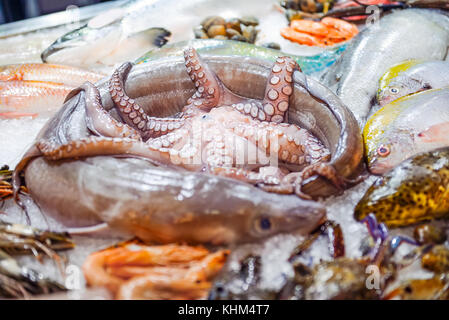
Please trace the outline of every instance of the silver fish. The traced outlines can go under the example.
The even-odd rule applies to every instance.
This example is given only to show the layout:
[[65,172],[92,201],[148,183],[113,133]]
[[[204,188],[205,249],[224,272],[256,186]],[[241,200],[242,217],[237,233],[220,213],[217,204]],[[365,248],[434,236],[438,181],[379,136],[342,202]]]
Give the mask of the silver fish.
[[384,73],[393,65],[409,59],[445,60],[449,43],[449,17],[440,11],[425,9],[405,9],[385,16],[379,22],[367,27],[355,37],[353,42],[337,63],[332,66],[323,78],[325,84],[331,87],[354,114],[362,127],[371,108],[372,101],[375,97],[379,80]]
[[58,39],[41,54],[42,62],[69,65],[79,67],[89,67],[99,65],[104,65],[111,66],[124,60],[133,59],[137,58],[151,48],[160,47],[168,41],[167,37],[170,36],[170,32],[162,28],[151,28],[139,32],[129,33],[124,30],[123,22],[119,21],[99,28],[92,28],[87,24],[80,28],[70,32]]

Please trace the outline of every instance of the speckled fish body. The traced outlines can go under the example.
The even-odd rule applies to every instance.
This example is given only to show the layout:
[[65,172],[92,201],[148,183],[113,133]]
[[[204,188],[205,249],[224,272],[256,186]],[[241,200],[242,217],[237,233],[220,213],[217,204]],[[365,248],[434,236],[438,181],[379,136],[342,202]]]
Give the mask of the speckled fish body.
[[184,41],[172,44],[168,44],[161,48],[154,49],[147,53],[136,61],[137,64],[167,57],[182,57],[185,49],[189,47],[193,47],[201,54],[209,55],[231,56],[244,56],[257,58],[275,63],[276,58],[280,56],[290,56],[296,60],[305,74],[309,74],[322,71],[334,63],[341,55],[345,51],[347,44],[326,50],[316,55],[310,56],[298,56],[284,53],[276,50],[236,41],[227,40],[205,39],[195,39],[197,40]]
[[398,165],[404,160],[419,153],[429,151],[449,145],[449,88],[425,91],[401,98],[383,107],[368,120],[363,133],[369,169],[373,174],[382,174]]
[[355,115],[361,127],[366,120],[378,88],[378,82],[381,77],[391,66],[409,59],[445,60],[449,41],[449,19],[443,12],[425,9],[406,9],[384,16],[378,23],[366,28],[355,37],[339,61],[331,67],[324,77],[324,84],[335,90],[337,94]]
[[43,64],[34,63],[30,64],[20,64],[0,66],[0,81],[34,81],[51,82],[63,84],[75,87],[82,85],[86,80],[94,83],[102,79],[104,75],[87,71],[85,70],[61,65]]
[[73,88],[72,86],[63,85],[58,83],[35,81],[0,81],[0,110],[3,112],[39,112],[37,113],[53,112],[62,106],[64,100],[67,95]]
[[391,102],[400,98],[414,93],[431,89],[437,89],[449,86],[449,62],[445,61],[429,61],[407,60],[390,68],[379,81],[379,89],[377,97],[379,104],[383,106]]
[[358,221],[364,218],[372,212],[379,221],[386,223],[390,227],[396,227],[407,226],[425,220],[447,217],[449,213],[449,149],[445,148],[434,151],[420,154],[405,161],[397,167],[378,179],[367,191],[356,207],[355,216]]

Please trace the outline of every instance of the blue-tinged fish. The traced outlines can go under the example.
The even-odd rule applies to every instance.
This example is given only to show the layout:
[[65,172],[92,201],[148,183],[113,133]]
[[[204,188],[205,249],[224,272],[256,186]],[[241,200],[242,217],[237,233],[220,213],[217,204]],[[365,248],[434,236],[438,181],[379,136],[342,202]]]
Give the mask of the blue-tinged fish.
[[205,54],[225,56],[238,55],[258,58],[272,62],[274,62],[278,56],[290,56],[296,60],[304,73],[309,74],[324,70],[335,62],[346,48],[346,44],[341,46],[326,50],[316,55],[310,56],[300,56],[288,54],[281,51],[241,42],[228,40],[206,39],[197,39],[167,45],[158,49],[153,49],[138,59],[135,63],[143,63],[161,58],[174,56],[183,57],[183,52],[186,48],[193,47],[201,54]]

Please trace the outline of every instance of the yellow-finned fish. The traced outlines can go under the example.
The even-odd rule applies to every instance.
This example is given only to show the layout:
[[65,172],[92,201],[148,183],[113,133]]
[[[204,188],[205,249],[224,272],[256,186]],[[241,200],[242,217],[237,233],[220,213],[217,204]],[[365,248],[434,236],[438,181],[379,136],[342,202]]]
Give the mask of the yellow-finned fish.
[[449,217],[449,148],[445,148],[434,151],[420,154],[405,161],[397,167],[375,181],[355,208],[355,219],[361,220],[371,213],[375,215],[378,221],[383,222],[390,227],[397,227],[406,226],[426,220]]
[[415,93],[431,89],[437,89],[449,86],[449,62],[445,61],[425,61],[415,60],[407,60],[392,67],[383,75],[379,82],[379,90],[377,96],[378,103],[383,106],[402,97]]
[[449,88],[430,90],[403,97],[387,105],[374,114],[367,122],[363,132],[365,147],[369,170],[374,174],[382,174],[395,167],[406,159],[419,153],[433,150],[444,147],[449,146]]

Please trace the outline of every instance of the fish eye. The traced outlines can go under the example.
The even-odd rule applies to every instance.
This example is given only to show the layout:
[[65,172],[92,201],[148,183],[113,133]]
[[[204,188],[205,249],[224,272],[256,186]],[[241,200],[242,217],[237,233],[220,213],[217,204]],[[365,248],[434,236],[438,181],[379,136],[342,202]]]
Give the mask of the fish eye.
[[377,150],[377,154],[382,157],[385,157],[389,155],[390,153],[390,148],[387,146],[381,145]]
[[390,93],[395,94],[397,94],[399,91],[400,90],[396,87],[392,87],[389,89]]
[[253,225],[254,223],[254,228],[258,234],[263,234],[271,231],[273,227],[273,222],[269,217],[265,216],[262,216],[254,220]]
[[378,178],[375,182],[374,185],[379,187],[384,185],[385,183],[385,181],[383,177]]
[[270,230],[271,228],[271,222],[269,218],[263,217],[265,218],[261,218],[259,222],[260,224],[260,228],[263,230]]

